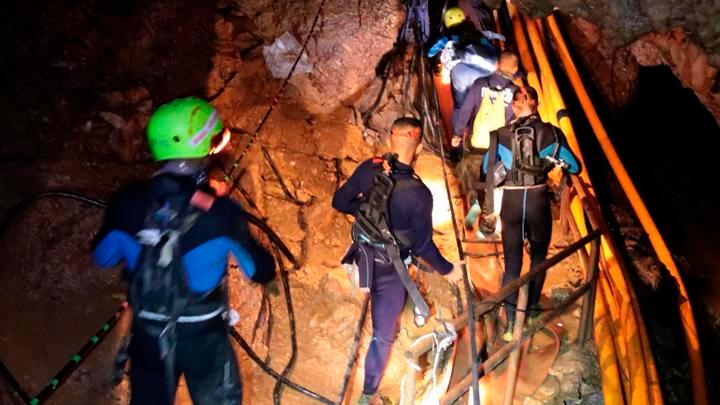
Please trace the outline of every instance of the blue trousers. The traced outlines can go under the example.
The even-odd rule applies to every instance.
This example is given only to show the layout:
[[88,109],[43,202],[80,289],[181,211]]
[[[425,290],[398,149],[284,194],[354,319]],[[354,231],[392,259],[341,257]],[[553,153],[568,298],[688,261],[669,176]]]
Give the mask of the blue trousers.
[[403,309],[407,294],[405,288],[391,263],[380,263],[376,261],[373,271],[373,277],[371,287],[371,312],[373,331],[373,336],[365,360],[365,377],[363,389],[363,393],[371,394],[377,391],[383,376],[397,331],[398,321]]

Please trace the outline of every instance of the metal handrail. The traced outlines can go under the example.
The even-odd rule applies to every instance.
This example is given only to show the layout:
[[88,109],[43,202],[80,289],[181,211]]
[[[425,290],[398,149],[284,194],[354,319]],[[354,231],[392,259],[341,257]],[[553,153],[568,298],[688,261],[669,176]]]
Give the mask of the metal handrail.
[[[579,199],[593,229],[585,236],[580,238],[553,256],[547,259],[524,274],[501,288],[496,292],[475,305],[477,320],[499,305],[510,295],[519,292],[517,321],[512,341],[501,347],[479,366],[479,372],[487,373],[508,357],[512,355],[509,371],[511,377],[507,386],[506,401],[511,400],[513,396],[520,347],[524,341],[530,338],[548,322],[561,313],[564,308],[583,297],[581,316],[576,344],[583,345],[592,332],[592,317],[594,305],[595,289],[600,252],[600,238],[608,231],[597,210],[597,203],[587,191],[587,185],[579,176],[571,175],[571,186],[565,189],[561,200],[569,204],[570,196],[573,191]],[[543,315],[532,328],[523,331],[524,318],[527,305],[527,296],[526,292],[529,282],[544,274],[551,268],[571,255],[577,251],[586,270],[585,283],[553,310]],[[440,399],[440,404],[450,404],[466,392],[473,380],[470,374],[448,389],[447,393]],[[406,359],[412,364],[417,364],[419,358],[428,352],[432,347],[432,342],[427,340],[419,342],[405,353]],[[411,405],[414,401],[416,387],[414,383],[417,371],[414,367],[408,367],[406,393],[406,397]],[[468,325],[468,315],[464,314],[446,322],[458,330]],[[561,215],[566,217],[568,223],[572,226],[574,222],[569,207],[561,207]],[[591,244],[589,256],[584,248],[587,244]],[[579,237],[579,230],[573,228],[573,234]]]
[[[555,309],[541,318],[537,324],[541,325],[555,317],[565,307],[578,299],[589,291],[593,292],[596,278],[599,253],[599,240],[603,233],[601,229],[596,229],[550,258],[544,261],[527,273],[509,283],[487,298],[476,304],[476,320],[492,310],[510,295],[528,286],[529,282],[545,273],[551,268],[574,253],[582,250],[586,244],[591,243],[591,264],[586,273],[586,283]],[[527,302],[518,302],[517,323],[519,327],[519,333],[514,333],[514,341],[506,344],[480,365],[479,370],[485,372],[493,368],[513,352],[518,352],[520,343],[524,340],[522,327]],[[450,403],[466,392],[472,381],[471,375],[468,376],[449,389],[447,393],[441,398],[441,404]],[[589,333],[592,317],[587,298],[584,302],[577,344],[583,344]],[[417,364],[419,358],[432,348],[432,341],[424,341],[406,351],[405,356],[413,364]],[[458,330],[468,325],[468,316],[465,314],[457,318],[445,321]],[[411,404],[415,396],[415,384],[410,383],[406,397]],[[415,381],[416,370],[412,367],[408,367],[407,382]],[[527,330],[536,332],[541,328]],[[550,318],[548,314],[558,312]]]

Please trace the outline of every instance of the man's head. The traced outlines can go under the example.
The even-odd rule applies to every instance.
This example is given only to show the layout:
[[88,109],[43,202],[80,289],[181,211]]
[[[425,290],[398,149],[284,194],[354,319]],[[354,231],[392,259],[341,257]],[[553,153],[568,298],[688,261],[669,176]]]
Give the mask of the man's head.
[[497,70],[501,73],[508,77],[512,78],[516,74],[518,70],[518,59],[517,55],[511,52],[505,51],[499,55],[497,66]]
[[151,116],[147,125],[147,137],[150,150],[155,160],[159,161],[174,160],[200,159],[210,154],[217,153],[228,142],[230,134],[228,130],[223,131],[223,124],[216,109],[208,102],[199,98],[190,97],[174,100],[159,107]]
[[537,112],[539,101],[538,92],[532,87],[528,86],[526,87],[522,87],[514,92],[512,106],[513,112],[517,118],[531,115]]
[[389,145],[393,153],[398,154],[398,159],[405,164],[411,164],[415,157],[422,149],[422,127],[421,123],[418,119],[410,117],[403,117],[395,120],[391,127],[391,133],[389,139]]

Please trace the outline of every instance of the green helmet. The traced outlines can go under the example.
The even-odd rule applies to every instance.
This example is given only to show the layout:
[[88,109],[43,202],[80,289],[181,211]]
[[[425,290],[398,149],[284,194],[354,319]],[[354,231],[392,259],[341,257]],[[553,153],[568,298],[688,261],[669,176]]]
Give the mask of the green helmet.
[[210,103],[198,98],[190,97],[174,100],[161,106],[153,113],[148,122],[147,129],[147,136],[150,150],[155,160],[187,159],[204,157],[211,151],[213,138],[222,130],[223,126],[217,111]]

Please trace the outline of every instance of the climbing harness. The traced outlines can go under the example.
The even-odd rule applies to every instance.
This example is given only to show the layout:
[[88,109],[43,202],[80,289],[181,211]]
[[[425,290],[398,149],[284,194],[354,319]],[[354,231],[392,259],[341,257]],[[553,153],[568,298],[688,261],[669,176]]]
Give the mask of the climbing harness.
[[[409,235],[409,231],[395,231],[390,229],[389,220],[388,202],[393,192],[420,186],[423,182],[411,172],[412,177],[405,179],[397,179],[392,175],[401,173],[395,166],[396,156],[387,154],[381,158],[377,158],[373,161],[379,170],[373,180],[373,185],[362,203],[357,213],[355,222],[352,227],[353,247],[342,263],[351,265],[350,257],[355,253],[354,247],[366,254],[366,249],[373,249],[385,252],[397,273],[409,296],[414,305],[414,321],[418,327],[423,326],[431,313],[428,306],[409,274],[407,266],[411,260],[403,260],[402,252],[411,252],[412,244]],[[373,263],[369,260],[354,260],[360,274],[360,287],[369,288],[371,284]],[[373,253],[366,257],[376,257]]]

